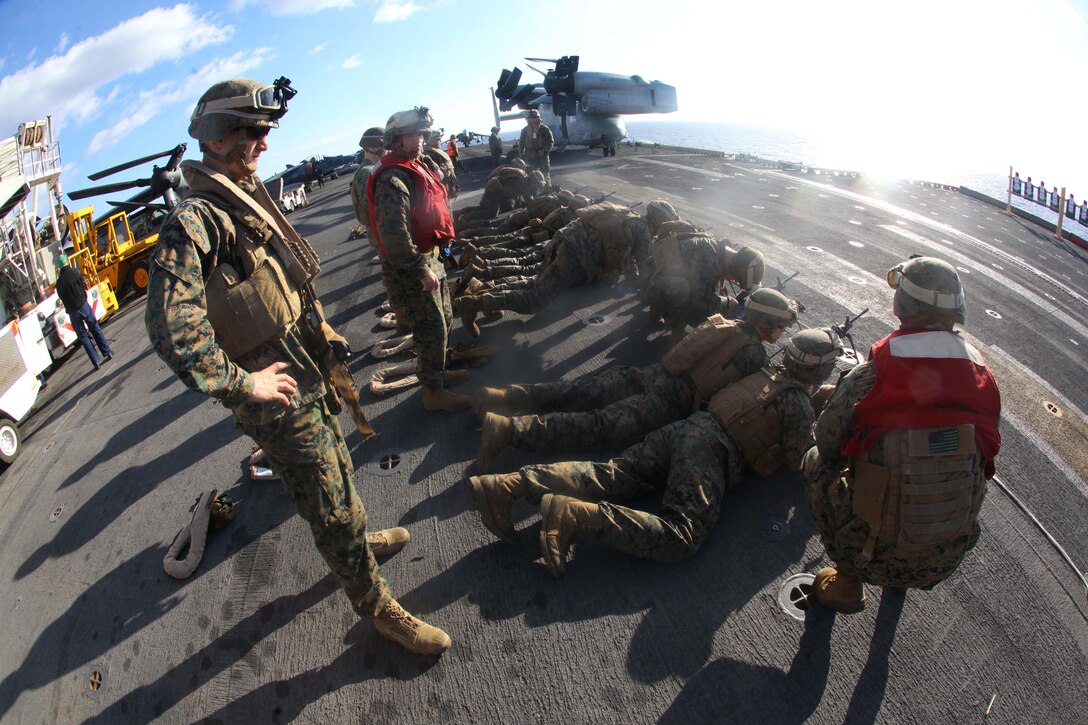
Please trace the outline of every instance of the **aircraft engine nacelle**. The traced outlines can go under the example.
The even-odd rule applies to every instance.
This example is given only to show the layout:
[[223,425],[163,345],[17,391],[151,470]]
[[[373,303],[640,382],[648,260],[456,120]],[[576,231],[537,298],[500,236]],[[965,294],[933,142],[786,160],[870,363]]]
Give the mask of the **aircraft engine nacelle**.
[[657,81],[647,82],[638,76],[625,76],[603,73],[579,72],[574,74],[574,92],[579,98],[581,109],[586,115],[618,115],[675,112],[678,107],[675,87]]

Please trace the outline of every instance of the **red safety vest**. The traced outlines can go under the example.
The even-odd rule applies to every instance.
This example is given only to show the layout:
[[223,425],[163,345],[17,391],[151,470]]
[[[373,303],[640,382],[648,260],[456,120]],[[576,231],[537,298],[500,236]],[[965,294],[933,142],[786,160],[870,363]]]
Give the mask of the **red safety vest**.
[[375,183],[381,174],[391,168],[398,168],[408,173],[413,181],[410,212],[411,238],[421,253],[425,253],[436,247],[445,246],[456,236],[449,208],[446,188],[427,167],[418,161],[393,153],[387,153],[379,162],[368,179],[367,192],[369,213],[374,227],[375,241],[381,257],[385,259],[385,251],[381,242],[376,213],[374,195]]
[[447,145],[447,154],[452,158],[458,157],[458,147],[457,143],[455,139],[450,139]]
[[978,350],[953,332],[927,330],[899,330],[874,344],[869,351],[869,359],[875,368],[876,382],[873,388],[854,408],[853,435],[843,443],[841,454],[846,457],[864,453],[876,438],[892,430],[937,427],[973,423],[979,448],[987,459],[986,477],[993,477],[993,460],[1002,444],[998,423],[1000,413],[1000,395],[994,378]]

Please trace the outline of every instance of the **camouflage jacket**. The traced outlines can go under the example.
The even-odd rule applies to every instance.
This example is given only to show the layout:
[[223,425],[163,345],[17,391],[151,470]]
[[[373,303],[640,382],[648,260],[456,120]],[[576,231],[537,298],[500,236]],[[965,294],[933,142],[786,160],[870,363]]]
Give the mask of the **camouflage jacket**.
[[541,123],[534,140],[532,130],[527,126],[522,130],[519,143],[522,157],[528,162],[535,162],[549,155],[554,145],[554,138],[552,132],[548,126]]
[[680,254],[687,268],[684,277],[688,282],[690,291],[689,305],[697,311],[709,315],[718,312],[721,304],[718,291],[724,276],[722,261],[726,242],[705,234],[681,235],[677,241]]
[[426,265],[424,258],[412,239],[410,218],[413,181],[409,174],[399,169],[394,168],[385,171],[375,180],[374,187],[375,218],[372,222],[377,230],[385,253],[383,263],[401,271],[416,270],[421,272]]
[[[875,367],[867,361],[853,368],[840,381],[825,406],[816,425],[815,440],[822,461],[827,462],[842,460],[841,451],[843,442],[851,435],[854,415],[854,406],[871,391],[876,382]],[[882,439],[873,444],[883,446]]]
[[[297,391],[290,399],[291,407],[299,408],[326,393],[316,353],[311,353],[296,326],[281,340],[265,342],[236,360],[229,359],[216,342],[214,331],[206,315],[205,283],[216,266],[226,262],[241,270],[236,244],[241,235],[253,235],[249,229],[236,223],[227,211],[206,199],[191,196],[182,200],[166,219],[151,258],[145,321],[152,347],[189,389],[220,399],[241,422],[261,424],[274,420],[286,411],[281,405],[244,402],[255,388],[250,373],[257,372],[276,362],[286,362],[290,366],[286,371],[298,384]],[[237,185],[250,194],[256,186],[242,181]]]
[[367,185],[370,174],[376,164],[365,163],[360,165],[353,176],[350,185],[353,206],[357,219],[370,233],[372,228],[368,210]]

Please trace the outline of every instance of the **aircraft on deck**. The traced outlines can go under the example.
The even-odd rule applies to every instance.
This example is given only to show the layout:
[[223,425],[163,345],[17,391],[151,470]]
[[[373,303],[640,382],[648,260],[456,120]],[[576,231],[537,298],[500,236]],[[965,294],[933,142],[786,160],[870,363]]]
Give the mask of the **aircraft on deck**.
[[493,102],[496,124],[501,126],[501,120],[524,119],[525,112],[507,113],[515,108],[523,110],[539,109],[543,123],[550,127],[560,147],[571,144],[610,149],[627,136],[622,114],[671,113],[677,110],[676,88],[659,81],[648,82],[639,76],[624,76],[616,74],[578,71],[579,56],[564,56],[558,59],[525,58],[529,61],[554,63],[554,67],[546,72],[530,67],[545,76],[543,82],[520,84],[522,73],[516,66],[512,71],[504,68],[493,91]]

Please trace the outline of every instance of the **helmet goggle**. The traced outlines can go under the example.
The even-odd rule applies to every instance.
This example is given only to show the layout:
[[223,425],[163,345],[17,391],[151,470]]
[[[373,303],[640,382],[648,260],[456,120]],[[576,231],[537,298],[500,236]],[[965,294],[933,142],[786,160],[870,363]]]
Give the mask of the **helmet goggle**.
[[901,265],[888,271],[887,280],[890,287],[902,291],[911,298],[939,309],[958,310],[963,309],[965,298],[963,293],[945,293],[925,288],[911,281],[904,273]]
[[257,89],[250,94],[206,102],[194,111],[193,118],[214,113],[252,119],[265,119],[276,121],[286,114],[288,101],[297,94],[297,90],[290,87],[290,79],[280,76],[273,85]]

